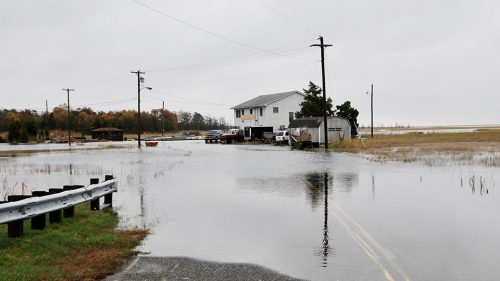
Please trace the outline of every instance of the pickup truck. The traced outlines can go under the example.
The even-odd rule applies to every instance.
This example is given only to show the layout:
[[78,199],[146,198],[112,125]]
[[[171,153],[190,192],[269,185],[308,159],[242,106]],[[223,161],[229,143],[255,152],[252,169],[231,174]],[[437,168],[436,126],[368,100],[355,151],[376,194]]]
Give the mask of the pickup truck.
[[213,141],[217,143],[220,139],[221,141],[222,135],[223,135],[222,130],[209,130],[205,138],[205,143],[212,143]]
[[228,144],[235,142],[243,142],[244,140],[244,131],[240,129],[230,129],[227,134],[223,134],[221,138],[221,142]]

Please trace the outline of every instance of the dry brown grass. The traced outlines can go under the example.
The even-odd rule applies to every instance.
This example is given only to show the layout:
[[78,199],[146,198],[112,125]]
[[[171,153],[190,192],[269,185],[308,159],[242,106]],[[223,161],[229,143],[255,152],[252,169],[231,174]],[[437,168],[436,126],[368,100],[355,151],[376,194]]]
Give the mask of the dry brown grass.
[[492,129],[485,129],[467,133],[439,133],[417,134],[383,135],[375,135],[375,138],[356,139],[332,144],[333,149],[338,151],[367,154],[371,160],[382,161],[420,162],[432,166],[454,164],[474,164],[493,167],[500,167],[500,130]]
[[94,246],[84,249],[78,248],[71,251],[68,256],[73,258],[65,257],[59,261],[66,280],[73,280],[75,275],[80,280],[96,280],[101,279],[113,273],[119,267],[125,263],[125,261],[135,254],[131,246],[135,246],[140,241],[144,239],[149,232],[143,229],[132,229],[130,230],[112,230],[121,238],[109,245],[103,246]]

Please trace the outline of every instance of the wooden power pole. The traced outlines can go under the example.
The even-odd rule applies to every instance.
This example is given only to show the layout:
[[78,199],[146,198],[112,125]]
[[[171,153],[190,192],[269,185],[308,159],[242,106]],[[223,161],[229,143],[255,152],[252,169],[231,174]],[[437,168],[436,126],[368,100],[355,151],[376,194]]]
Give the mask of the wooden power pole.
[[371,84],[371,138],[373,138],[373,84]]
[[325,73],[324,58],[324,49],[333,45],[329,44],[324,44],[322,35],[319,37],[320,43],[321,44],[314,44],[309,47],[317,46],[316,47],[321,47],[321,55],[322,77],[322,88],[323,94],[324,110],[324,121],[323,119],[324,127],[324,134],[325,150],[328,149],[328,135],[327,116],[327,112],[326,91]]
[[164,113],[165,107],[165,103],[163,100],[162,105],[162,110],[161,114],[162,118],[162,136],[164,136],[164,130],[165,132],[164,125]]
[[66,88],[62,90],[67,92],[67,100],[68,118],[68,143],[70,147],[71,145],[71,119],[70,106],[70,102],[69,95],[70,91],[74,91],[74,89]]
[[141,72],[140,70],[130,72],[137,75],[137,83],[138,101],[138,147],[140,150],[141,146],[141,119],[140,102],[141,80],[143,81],[143,78],[139,75],[144,74],[145,74],[145,72]]

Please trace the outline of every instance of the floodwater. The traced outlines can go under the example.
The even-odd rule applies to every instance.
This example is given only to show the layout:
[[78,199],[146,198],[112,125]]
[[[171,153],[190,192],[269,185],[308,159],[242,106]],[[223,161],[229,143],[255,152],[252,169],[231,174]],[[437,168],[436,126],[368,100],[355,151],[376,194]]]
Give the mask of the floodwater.
[[146,256],[181,256],[221,262],[251,263],[264,266],[290,276],[311,280],[496,280],[500,274],[499,260],[500,254],[500,198],[495,184],[500,181],[499,169],[471,166],[426,167],[416,164],[374,163],[354,154],[294,151],[287,147],[264,145],[232,145],[206,144],[202,141],[178,142],[161,142],[158,147],[139,150],[134,147],[100,150],[56,152],[11,158],[0,158],[0,195],[6,192],[20,193],[22,181],[32,190],[52,188],[68,184],[87,184],[90,178],[113,174],[119,180],[119,192],[114,194],[114,206],[120,217],[121,227],[148,227],[153,231],[139,248]]

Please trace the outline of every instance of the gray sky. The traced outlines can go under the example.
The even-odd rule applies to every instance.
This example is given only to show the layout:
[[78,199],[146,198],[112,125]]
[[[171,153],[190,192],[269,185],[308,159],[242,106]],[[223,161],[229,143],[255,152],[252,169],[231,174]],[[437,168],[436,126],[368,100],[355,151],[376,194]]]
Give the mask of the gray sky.
[[368,126],[370,115],[370,100],[367,94],[371,83],[375,84],[375,124],[393,125],[500,124],[500,57],[497,52],[500,48],[500,2],[492,0],[417,0],[347,1],[325,0],[215,0],[207,1],[181,0],[159,1],[154,0],[58,1],[0,1],[0,32],[2,39],[0,46],[0,108],[8,108],[44,110],[47,99],[50,108],[67,102],[62,88],[75,88],[71,95],[71,106],[89,106],[97,110],[137,109],[136,77],[129,71],[145,70],[146,86],[152,86],[154,91],[144,91],[141,97],[141,109],[161,108],[163,99],[168,110],[185,110],[218,117],[232,118],[230,107],[259,95],[304,89],[310,80],[321,86],[320,49],[308,47],[321,35],[334,46],[326,49],[327,79],[327,93],[337,105],[347,100],[360,111],[359,122]]

